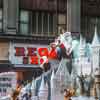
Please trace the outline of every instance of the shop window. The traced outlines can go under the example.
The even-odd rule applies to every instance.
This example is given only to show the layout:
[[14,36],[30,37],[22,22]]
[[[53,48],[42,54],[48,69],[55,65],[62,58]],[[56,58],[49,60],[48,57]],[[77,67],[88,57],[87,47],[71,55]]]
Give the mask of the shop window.
[[29,12],[27,11],[20,11],[20,33],[23,34],[28,34],[29,32]]

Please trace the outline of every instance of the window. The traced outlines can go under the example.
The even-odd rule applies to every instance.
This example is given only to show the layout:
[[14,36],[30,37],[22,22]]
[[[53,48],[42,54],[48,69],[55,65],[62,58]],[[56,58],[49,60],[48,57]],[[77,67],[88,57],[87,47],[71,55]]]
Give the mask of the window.
[[27,11],[20,11],[20,33],[23,34],[28,34],[29,32],[29,12]]
[[51,35],[53,32],[53,14],[51,14],[47,12],[33,12],[32,15],[32,33],[35,34],[42,34]]
[[53,22],[54,18],[53,20],[54,17],[52,13],[46,12],[41,12],[43,11],[39,12],[35,11],[29,11],[31,12],[22,10],[21,12],[20,10],[20,23],[19,26],[21,35],[22,34],[24,34],[29,35],[27,34],[32,33],[33,35],[37,34],[35,35],[42,35],[40,34],[45,35],[43,34],[48,35],[52,35],[53,33]]
[[60,29],[66,29],[66,15],[62,14],[59,14],[58,17],[58,32],[59,30]]
[[3,16],[2,11],[3,9],[2,8],[3,2],[4,1],[0,0],[0,32],[2,32],[2,27],[3,29],[2,25],[3,27],[2,21],[3,23]]

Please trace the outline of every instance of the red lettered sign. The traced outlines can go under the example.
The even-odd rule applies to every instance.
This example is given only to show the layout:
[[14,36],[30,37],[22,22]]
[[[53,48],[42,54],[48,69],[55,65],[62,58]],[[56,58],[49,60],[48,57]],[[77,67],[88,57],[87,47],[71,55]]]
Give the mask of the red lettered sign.
[[42,64],[44,61],[45,60],[41,57],[46,56],[48,58],[52,59],[56,59],[57,58],[57,54],[55,48],[51,48],[51,49],[49,52],[48,48],[43,48],[29,47],[26,48],[22,47],[15,47],[15,56],[18,58],[22,59],[22,63],[25,64]]

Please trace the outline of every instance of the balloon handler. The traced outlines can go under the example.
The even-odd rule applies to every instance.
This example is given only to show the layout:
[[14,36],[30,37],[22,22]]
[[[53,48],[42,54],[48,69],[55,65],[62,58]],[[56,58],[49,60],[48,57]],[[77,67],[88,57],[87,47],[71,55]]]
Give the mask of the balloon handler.
[[75,92],[73,89],[64,89],[64,100],[72,100],[71,97],[74,96]]

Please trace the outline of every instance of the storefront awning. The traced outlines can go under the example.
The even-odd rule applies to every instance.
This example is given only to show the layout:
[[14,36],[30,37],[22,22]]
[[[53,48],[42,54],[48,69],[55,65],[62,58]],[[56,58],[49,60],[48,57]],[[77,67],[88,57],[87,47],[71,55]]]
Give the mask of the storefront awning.
[[0,63],[0,72],[7,72],[12,70],[13,65],[9,63]]
[[38,70],[42,70],[39,65],[35,65],[27,64],[14,64],[13,66],[13,70],[16,71],[27,71]]

